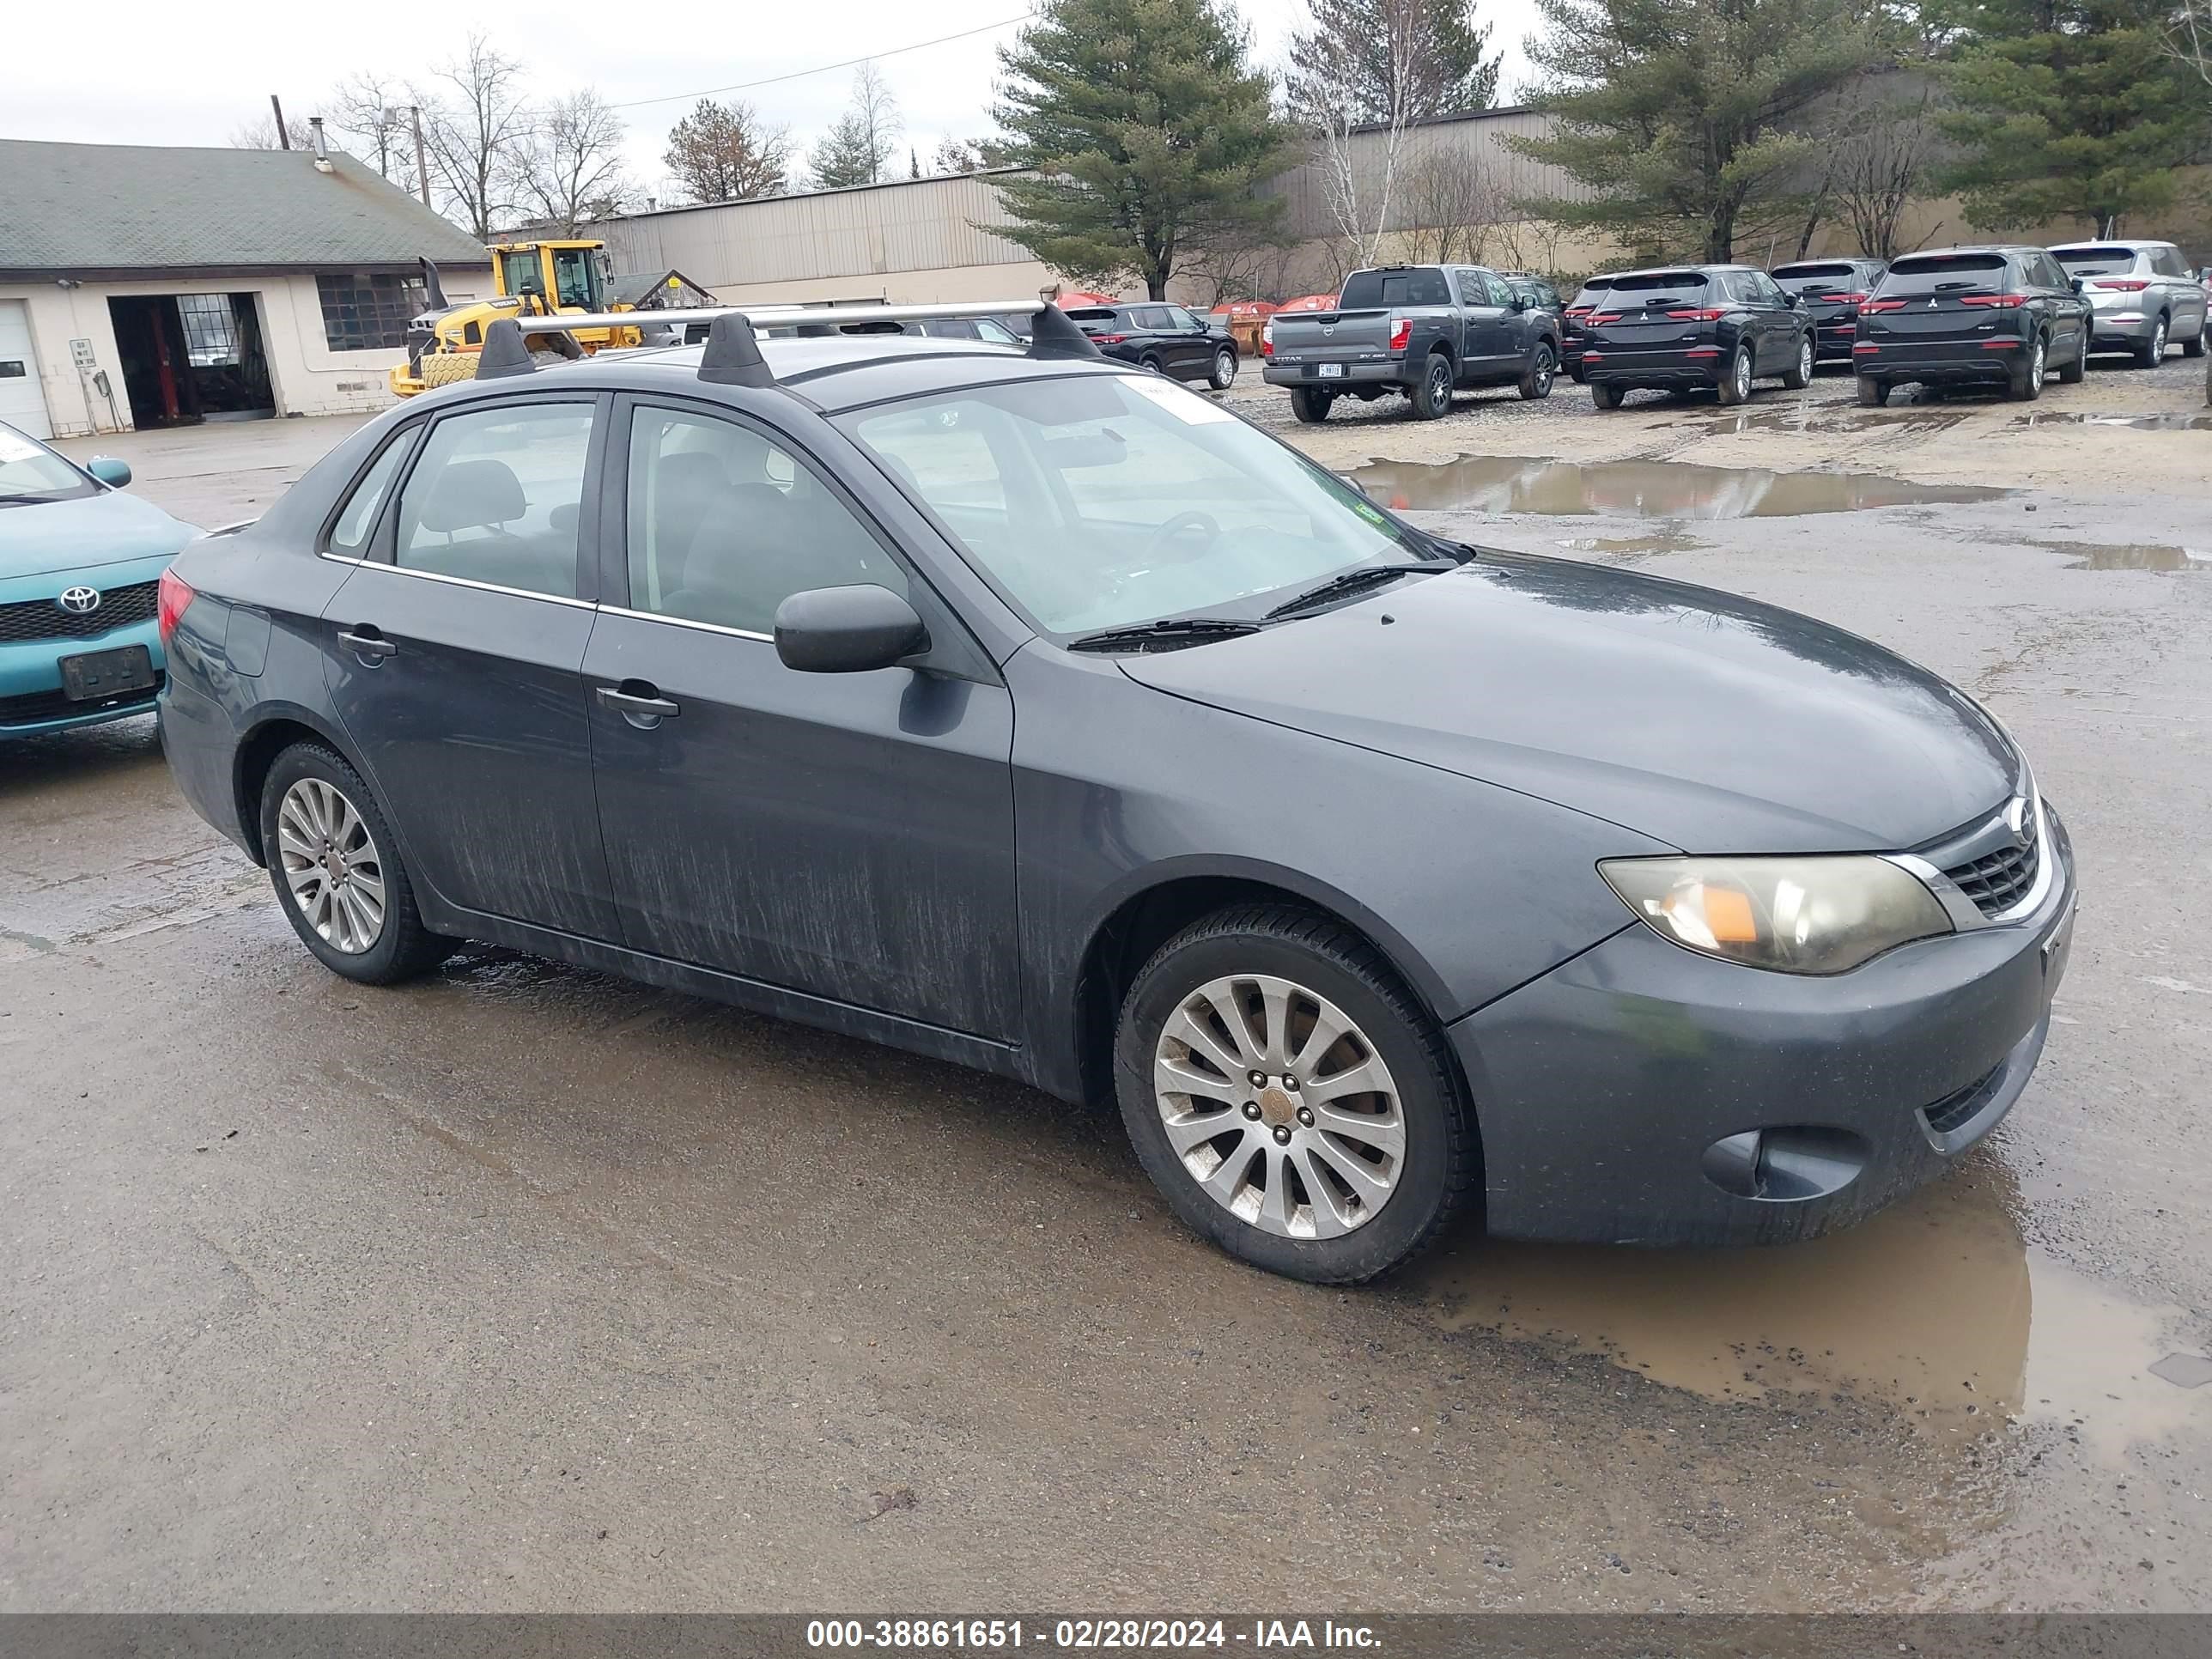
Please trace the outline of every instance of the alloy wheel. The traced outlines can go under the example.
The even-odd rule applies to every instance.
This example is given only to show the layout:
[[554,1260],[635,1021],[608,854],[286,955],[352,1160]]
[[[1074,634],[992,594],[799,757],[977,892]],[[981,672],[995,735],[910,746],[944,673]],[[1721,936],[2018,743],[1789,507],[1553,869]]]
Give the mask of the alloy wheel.
[[385,927],[386,898],[382,856],[359,811],[334,785],[312,775],[294,782],[283,797],[277,813],[277,852],[287,888],[306,923],[333,949],[349,955],[364,954],[375,945]]
[[2029,384],[2032,390],[2039,392],[2045,381],[2047,349],[2039,335],[2033,346],[2029,366]]
[[1407,1128],[1398,1089],[1381,1054],[1352,1019],[1320,994],[1286,978],[1242,974],[1212,980],[1188,994],[1164,1024],[1154,1054],[1154,1099],[1170,1146],[1188,1175],[1215,1203],[1255,1228],[1285,1237],[1328,1239],[1350,1233],[1373,1218],[1397,1188],[1403,1169]]
[[1798,366],[1798,379],[1809,383],[1814,375],[1815,366],[1814,344],[1809,337],[1801,343]]
[[2167,323],[2162,318],[2155,324],[2148,350],[2148,366],[2156,367],[2162,363],[2166,353],[2168,334]]
[[1753,365],[1749,351],[1739,351],[1733,367],[1735,392],[1738,401],[1747,401],[1753,391]]

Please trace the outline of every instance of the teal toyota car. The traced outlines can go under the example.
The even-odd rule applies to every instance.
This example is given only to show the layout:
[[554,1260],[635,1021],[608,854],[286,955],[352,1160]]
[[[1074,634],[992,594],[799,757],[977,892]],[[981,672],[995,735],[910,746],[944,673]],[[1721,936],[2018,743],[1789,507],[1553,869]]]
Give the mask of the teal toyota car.
[[159,578],[173,555],[200,532],[148,502],[120,492],[132,474],[121,460],[95,456],[82,468],[38,441],[0,422],[0,740],[151,712],[166,668],[157,624]]

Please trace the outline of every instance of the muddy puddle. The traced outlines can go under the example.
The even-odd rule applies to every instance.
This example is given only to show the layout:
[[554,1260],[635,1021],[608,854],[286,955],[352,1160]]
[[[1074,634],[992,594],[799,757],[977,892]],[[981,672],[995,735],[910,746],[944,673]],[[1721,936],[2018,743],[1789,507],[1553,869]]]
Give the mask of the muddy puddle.
[[1601,562],[1633,563],[1655,556],[1704,550],[1710,545],[1671,523],[1653,532],[1631,537],[1584,537],[1565,539],[1558,544],[1570,552],[1595,555]]
[[1887,428],[1903,428],[1934,433],[1954,427],[1971,418],[1969,410],[1957,408],[1914,407],[1871,410],[1832,404],[1796,404],[1774,407],[1708,411],[1704,419],[1707,430],[1715,434],[1766,432],[1827,434],[1863,433]]
[[1877,474],[1772,471],[1662,461],[1619,461],[1582,464],[1519,457],[1462,456],[1448,462],[1425,464],[1383,460],[1371,462],[1350,474],[1376,499],[1396,508],[1707,520],[1806,515],[1904,506],[1988,501],[2012,493],[1991,487],[1923,485]]
[[2008,423],[2011,428],[2023,429],[2042,427],[2081,425],[2124,428],[2144,430],[2194,430],[2212,431],[2212,412],[2192,414],[2176,412],[2138,414],[2041,411],[2015,416]]
[[2002,1424],[2008,1417],[2063,1424],[2099,1450],[2117,1455],[2130,1442],[2212,1430],[2212,1385],[2183,1389],[2149,1370],[2179,1348],[2179,1310],[2143,1307],[2117,1298],[2101,1285],[2031,1256],[2013,1218],[2018,1196],[2002,1167],[1990,1159],[1913,1195],[1859,1226],[1799,1245],[1723,1251],[1684,1251],[1482,1243],[1463,1247],[1409,1275],[1406,1286],[1443,1328],[1487,1331],[1593,1354],[1670,1387],[1723,1401],[1835,1393],[1888,1404],[1917,1420],[1954,1431]]
[[2199,550],[2169,544],[2106,544],[2045,539],[2032,544],[2040,549],[2072,556],[2069,569],[2179,573],[2212,571],[2212,543]]

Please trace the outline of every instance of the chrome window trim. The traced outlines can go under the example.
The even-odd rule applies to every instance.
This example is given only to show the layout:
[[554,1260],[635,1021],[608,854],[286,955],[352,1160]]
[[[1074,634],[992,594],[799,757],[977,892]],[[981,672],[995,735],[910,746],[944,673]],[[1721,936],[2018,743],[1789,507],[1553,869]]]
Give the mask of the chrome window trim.
[[[1887,860],[1909,872],[1929,889],[1960,933],[2019,923],[2031,919],[2045,904],[2055,883],[2057,859],[2045,808],[2031,775],[2026,780],[2027,793],[2036,823],[2037,871],[2027,893],[2005,910],[1987,915],[1930,859],[1913,853],[1885,855]],[[1966,836],[1955,838],[1953,846],[1972,843],[1984,836],[1992,826],[2002,826],[2015,796],[1986,822]]]
[[396,574],[491,592],[587,610],[598,609],[594,602],[571,596],[562,596],[407,567],[380,560],[341,556],[325,551],[316,556],[333,562],[382,569]]
[[642,621],[664,623],[745,640],[774,644],[774,635],[672,615],[603,604],[596,608],[605,614]]

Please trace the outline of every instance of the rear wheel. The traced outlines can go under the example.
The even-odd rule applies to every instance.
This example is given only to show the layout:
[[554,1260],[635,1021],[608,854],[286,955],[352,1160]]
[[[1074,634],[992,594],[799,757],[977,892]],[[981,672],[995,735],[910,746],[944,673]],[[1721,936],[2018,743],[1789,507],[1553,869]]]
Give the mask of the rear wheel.
[[262,843],[270,874],[286,916],[308,949],[333,972],[363,983],[390,984],[421,975],[451,954],[454,941],[429,932],[422,921],[398,842],[366,781],[337,754],[318,744],[302,743],[280,754],[264,781],[261,808]]
[[2039,333],[2031,339],[2027,350],[2008,368],[2006,396],[2016,401],[2033,401],[2039,398],[2045,382],[2047,363],[2047,341]]
[[2188,358],[2201,358],[2206,355],[2207,344],[2205,336],[2208,328],[2212,328],[2212,318],[2208,318],[2207,321],[2200,325],[2197,334],[2193,337],[2181,342],[2183,355]]
[[1373,947],[1339,922],[1286,906],[1262,905],[1225,911],[1196,923],[1165,945],[1137,975],[1120,1012],[1114,1059],[1116,1097],[1139,1159],[1184,1223],[1236,1256],[1268,1270],[1319,1283],[1357,1283],[1389,1270],[1432,1243],[1475,1199],[1480,1160],[1476,1133],[1437,1030]]
[[1292,389],[1291,404],[1296,418],[1302,423],[1320,423],[1327,420],[1334,400],[1333,394],[1316,389],[1301,386]]
[[1887,383],[1861,374],[1856,380],[1856,401],[1860,407],[1880,407],[1887,404],[1891,389]]
[[1804,390],[1811,385],[1814,371],[1814,344],[1808,333],[1801,339],[1797,354],[1792,367],[1783,377],[1783,386],[1790,390]]
[[2081,384],[2086,378],[2087,343],[2085,339],[2070,361],[2057,369],[2056,377],[2063,384]]
[[1239,360],[1235,349],[1224,346],[1214,354],[1208,381],[1214,390],[1225,391],[1232,386],[1238,371]]
[[1748,402],[1753,388],[1753,359],[1748,348],[1739,346],[1724,369],[1718,387],[1719,400],[1723,404],[1734,405]]
[[1591,383],[1589,386],[1594,404],[1599,410],[1612,410],[1620,408],[1624,394],[1620,387],[1603,383]]
[[1431,354],[1425,363],[1421,380],[1412,390],[1412,404],[1416,418],[1426,421],[1439,418],[1449,412],[1455,375],[1450,360],[1441,352]]
[[2161,316],[2155,320],[2152,337],[2136,347],[2136,360],[2140,368],[2154,368],[2163,362],[2168,337],[2168,322],[2166,317]]
[[1540,341],[1530,352],[1516,388],[1521,398],[1525,400],[1538,400],[1549,397],[1556,375],[1556,359],[1550,344]]
[[1146,356],[1140,360],[1140,367],[1144,373],[1154,375],[1161,375],[1164,372],[1163,364],[1157,356]]

